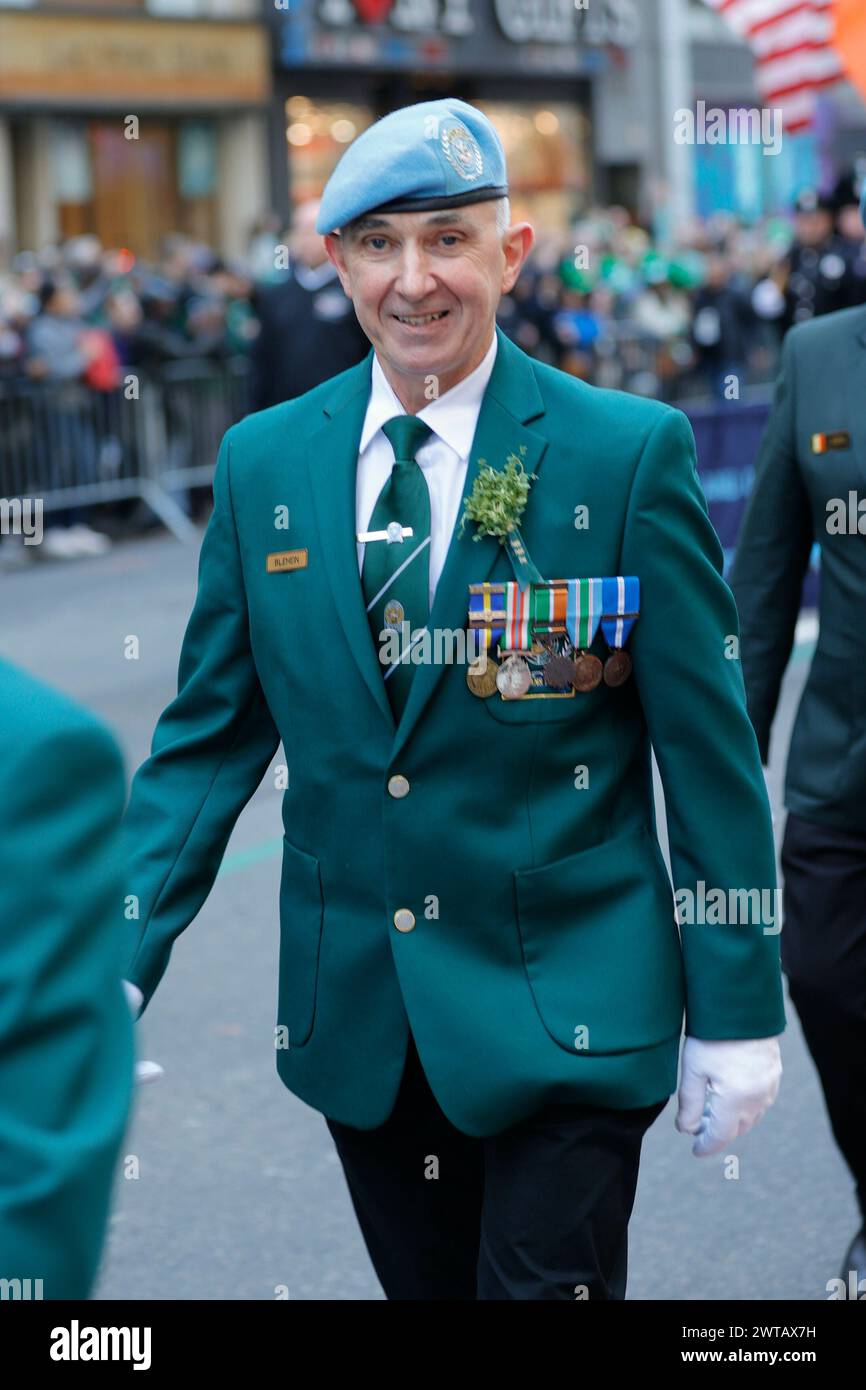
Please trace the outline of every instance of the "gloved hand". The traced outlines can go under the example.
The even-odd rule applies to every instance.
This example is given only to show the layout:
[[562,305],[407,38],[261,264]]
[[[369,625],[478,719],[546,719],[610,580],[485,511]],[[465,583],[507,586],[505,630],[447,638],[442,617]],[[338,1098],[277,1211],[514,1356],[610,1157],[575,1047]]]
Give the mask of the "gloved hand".
[[678,1110],[675,1123],[678,1131],[698,1135],[691,1151],[698,1157],[717,1153],[750,1129],[776,1099],[782,1071],[778,1036],[749,1040],[702,1040],[686,1036],[682,1052]]
[[123,983],[124,991],[133,1016],[133,1021],[137,1020],[139,1011],[143,1000],[143,994],[139,987],[124,978]]
[[[165,1073],[160,1064],[150,1061],[136,1061],[135,1068],[135,1083],[139,1085],[154,1081]],[[127,1001],[132,1013],[133,1019],[137,1020],[140,1008],[144,997],[140,988],[133,983],[124,979],[122,983]]]

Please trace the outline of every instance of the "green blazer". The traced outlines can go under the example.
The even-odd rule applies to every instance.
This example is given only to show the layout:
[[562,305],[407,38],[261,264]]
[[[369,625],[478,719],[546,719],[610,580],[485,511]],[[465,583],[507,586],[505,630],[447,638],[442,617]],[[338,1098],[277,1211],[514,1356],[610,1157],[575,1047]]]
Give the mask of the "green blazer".
[[[737,632],[737,616],[695,469],[693,434],[683,413],[634,396],[594,388],[533,361],[500,334],[496,364],[482,404],[465,486],[468,494],[481,459],[501,467],[512,450],[537,474],[521,527],[534,561],[548,578],[637,574],[643,609],[630,641],[635,675],[623,685],[565,699],[506,702],[472,696],[461,664],[420,665],[396,730],[367,621],[355,554],[356,452],[369,395],[372,356],[297,400],[248,416],[224,435],[214,478],[215,507],[202,545],[197,596],[181,650],[178,694],[159,719],[150,756],[134,779],[125,825],[142,922],[128,973],[149,1000],[167,964],[172,942],[198,912],[212,886],[230,831],[282,741],[290,776],[284,799],[277,1014],[279,1074],[289,1089],[329,1117],[366,1129],[387,1119],[400,1083],[410,1024],[433,1091],[453,1124],[472,1136],[495,1134],[551,1099],[635,1108],[674,1091],[683,1009],[689,1033],[711,1040],[774,1035],[785,1027],[776,935],[756,926],[686,925],[681,950],[668,878],[655,833],[649,740],[653,739],[663,779],[676,886],[774,888],[775,866],[770,814],[738,662],[724,659],[724,636]],[[454,533],[435,597],[430,627],[461,631],[467,624],[469,582],[512,577],[500,544]],[[290,547],[308,550],[307,566],[269,574],[265,557]],[[399,909],[415,914],[414,930],[395,929]],[[575,529],[575,507],[589,506],[589,529]],[[291,530],[275,530],[275,515],[287,505]],[[391,794],[393,776],[409,779],[408,795]],[[576,790],[581,764],[590,785]]]
[[47,686],[0,659],[0,1133],[0,1279],[23,1281],[17,1296],[35,1298],[82,1299],[88,1296],[97,1268],[106,1227],[113,1176],[129,1108],[133,1073],[133,1028],[121,984],[124,951],[118,908],[122,893],[119,828],[125,797],[123,764],[114,739],[92,717]]
[[[792,648],[805,572],[814,541],[821,545],[820,634],[793,728],[786,771],[785,805],[797,815],[828,825],[866,832],[866,581],[866,514],[862,518],[863,532],[828,531],[828,500],[839,499],[848,511],[849,493],[866,498],[866,420],[863,401],[866,378],[866,307],[860,306],[816,318],[792,329],[785,337],[774,405],[757,460],[754,484],[741,528],[730,580],[741,618],[741,652],[749,709],[764,763],[768,760],[770,734],[782,679]],[[814,435],[838,435],[827,449]]]

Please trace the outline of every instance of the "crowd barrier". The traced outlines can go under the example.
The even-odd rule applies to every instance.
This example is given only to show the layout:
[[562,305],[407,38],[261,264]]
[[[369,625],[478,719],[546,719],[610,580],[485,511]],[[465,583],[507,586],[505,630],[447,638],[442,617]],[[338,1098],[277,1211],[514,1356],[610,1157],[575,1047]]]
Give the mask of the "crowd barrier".
[[[196,360],[167,363],[157,371],[129,373],[120,389],[104,392],[74,384],[0,380],[0,498],[41,498],[44,511],[104,503],[140,496],[179,539],[194,541],[199,533],[187,516],[186,489],[211,484],[218,447],[224,431],[249,411],[249,359],[239,357],[219,363]],[[720,538],[728,573],[753,475],[754,463],[770,409],[770,388],[755,388],[744,401],[682,399],[679,404],[691,421],[697,444],[698,468],[711,519]],[[815,575],[810,571],[803,601],[814,601]],[[637,365],[639,358],[631,355],[621,365],[624,370]]]
[[198,533],[186,513],[186,489],[211,483],[219,443],[224,431],[249,410],[249,366],[246,358],[217,363],[192,359],[168,363],[151,372],[128,369],[120,387],[106,392],[77,383],[13,380],[0,381],[0,498],[40,498],[45,512],[141,497],[179,539],[194,540]]

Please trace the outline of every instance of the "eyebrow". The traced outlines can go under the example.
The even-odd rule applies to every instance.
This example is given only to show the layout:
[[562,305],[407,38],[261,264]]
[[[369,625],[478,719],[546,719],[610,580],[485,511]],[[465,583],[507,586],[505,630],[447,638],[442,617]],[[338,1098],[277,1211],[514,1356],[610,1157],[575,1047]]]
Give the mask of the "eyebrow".
[[[370,215],[363,216],[352,224],[352,232],[356,235],[368,230],[380,228],[393,228],[394,223],[385,217]],[[465,216],[458,210],[446,210],[433,214],[425,220],[424,226],[439,226],[448,224],[465,223]]]

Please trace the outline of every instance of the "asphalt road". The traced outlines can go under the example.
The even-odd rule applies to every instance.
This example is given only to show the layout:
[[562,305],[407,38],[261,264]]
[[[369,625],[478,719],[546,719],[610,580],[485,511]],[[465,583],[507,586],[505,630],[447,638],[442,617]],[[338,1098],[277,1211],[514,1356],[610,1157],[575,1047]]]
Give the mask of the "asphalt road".
[[[175,945],[171,965],[138,1031],[140,1055],[160,1061],[166,1075],[138,1091],[116,1183],[114,1211],[96,1297],[103,1299],[273,1299],[280,1285],[296,1300],[354,1300],[383,1298],[360,1236],[339,1163],[323,1118],[281,1086],[274,1065],[281,794],[267,775],[236,826],[216,885],[198,918]],[[645,1139],[637,1200],[630,1230],[630,1299],[822,1300],[857,1224],[852,1184],[831,1139],[815,1074],[791,1006],[783,1045],[784,1076],[778,1101],[759,1126],[737,1143],[739,1177],[726,1176],[724,1156],[695,1160],[687,1137],[674,1131],[675,1097]],[[147,753],[155,719],[175,692],[179,645],[195,592],[197,550],[158,533],[120,544],[102,558],[38,563],[0,574],[0,651],[91,708],[110,725],[125,750],[128,777]],[[789,666],[774,735],[772,769],[778,840],[784,823],[779,794],[788,733],[810,654],[808,641]],[[140,660],[124,659],[124,638],[139,637]]]

